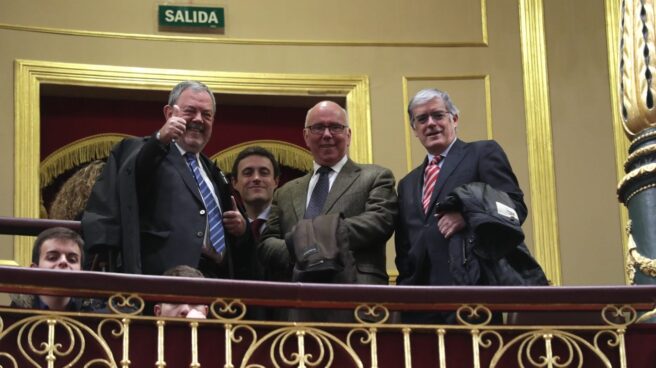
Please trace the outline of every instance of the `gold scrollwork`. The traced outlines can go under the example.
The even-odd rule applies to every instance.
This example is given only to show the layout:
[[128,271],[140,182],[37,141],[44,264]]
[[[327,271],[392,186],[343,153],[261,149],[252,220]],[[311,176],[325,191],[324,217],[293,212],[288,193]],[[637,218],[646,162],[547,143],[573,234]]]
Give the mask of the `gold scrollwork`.
[[[565,331],[549,329],[530,331],[517,336],[511,340],[504,346],[497,350],[490,363],[490,367],[497,367],[501,360],[512,347],[517,346],[518,351],[516,357],[518,366],[524,367],[524,361],[528,362],[530,366],[541,367],[581,367],[585,366],[583,349],[586,348],[595,356],[601,360],[605,366],[610,367],[611,364],[609,359],[599,345],[598,342],[599,336],[595,337],[594,345],[587,341],[581,337]],[[554,352],[553,346],[557,344],[564,348],[559,350],[559,354]]]
[[[116,319],[111,318],[109,319],[104,319],[98,324],[97,329],[97,333],[99,336],[103,336],[103,331],[106,325],[107,326],[112,324],[116,325],[110,331],[112,337],[116,338],[122,336],[124,332],[124,325],[120,321]],[[106,327],[109,328],[111,327]]]
[[492,318],[492,313],[490,309],[483,305],[478,305],[472,306],[468,305],[460,306],[456,312],[457,321],[461,324],[468,326],[483,326],[488,325]]
[[608,305],[603,308],[601,312],[601,316],[604,322],[611,326],[620,328],[624,328],[629,325],[635,322],[637,318],[637,314],[636,310],[632,307],[627,305],[618,306],[614,305]]
[[269,358],[274,367],[287,366],[308,367],[331,366],[335,358],[335,347],[338,347],[347,354],[356,367],[363,367],[363,363],[355,351],[348,345],[330,333],[319,329],[306,326],[294,326],[275,329],[250,346],[243,358],[242,367],[251,368],[259,368],[264,366],[249,362],[256,351],[270,343],[269,352]]
[[[7,353],[2,352],[1,354],[0,352],[0,358],[5,358],[9,360],[12,364],[13,368],[18,368],[18,365],[16,360],[14,357]],[[4,366],[5,365],[1,366],[4,367]]]
[[210,313],[216,318],[220,320],[227,321],[237,321],[242,320],[245,315],[247,311],[247,307],[241,300],[237,299],[231,301],[227,301],[223,299],[217,299],[210,305]]
[[354,311],[354,316],[357,322],[365,324],[381,324],[386,322],[389,318],[389,310],[385,306],[380,304],[372,305],[366,305],[358,305]]
[[371,368],[378,368],[378,358],[377,353],[378,349],[377,340],[377,328],[372,327],[368,329],[362,328],[355,328],[348,332],[346,339],[347,344],[352,351],[356,351],[353,344],[353,339],[356,335],[361,334],[359,342],[360,345],[370,345],[370,350]]
[[636,268],[640,270],[644,274],[652,277],[656,277],[656,260],[641,255],[634,240],[633,236],[629,232],[629,240],[626,264],[626,269],[630,284],[634,284]]
[[[5,330],[0,330],[0,341],[11,336],[16,332],[16,345],[22,358],[36,368],[42,366],[36,360],[44,360],[47,366],[53,366],[56,361],[63,361],[67,367],[80,366],[97,366],[116,367],[112,352],[103,337],[81,322],[65,316],[43,315],[36,315],[21,320],[11,325]],[[83,355],[86,350],[86,345],[91,342],[99,346],[103,356],[94,358],[82,365]],[[9,360],[14,367],[18,367],[18,358],[4,351],[0,356]]]
[[491,330],[485,330],[480,332],[479,339],[479,344],[482,348],[487,349],[491,348],[494,342],[492,338],[495,338],[499,346],[497,350],[503,348],[504,344],[503,338],[499,332]]
[[103,331],[105,327],[114,324],[114,328],[110,330],[111,337],[116,338],[123,337],[123,355],[121,361],[120,360],[121,367],[129,367],[131,363],[129,359],[129,342],[130,336],[129,331],[130,319],[123,318],[121,321],[113,318],[108,319],[104,319],[100,321],[97,328],[97,332],[98,336],[103,337]]
[[246,332],[250,333],[250,342],[249,346],[251,346],[257,342],[257,333],[255,329],[251,326],[247,325],[237,325],[233,327],[231,324],[225,324],[226,335],[225,348],[225,359],[226,365],[224,366],[230,368],[234,367],[232,354],[233,344],[231,343],[240,344],[244,341],[244,336],[240,334],[242,330]]
[[120,294],[115,294],[110,297],[107,304],[112,313],[118,314],[129,315],[139,315],[143,310],[145,306],[145,302],[139,295],[135,294],[126,295],[118,293]]

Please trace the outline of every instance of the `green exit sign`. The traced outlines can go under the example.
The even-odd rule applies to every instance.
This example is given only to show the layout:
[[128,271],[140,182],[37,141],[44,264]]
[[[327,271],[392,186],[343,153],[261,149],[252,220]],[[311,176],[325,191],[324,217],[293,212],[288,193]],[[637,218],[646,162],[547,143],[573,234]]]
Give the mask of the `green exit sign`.
[[158,9],[159,29],[165,31],[193,32],[200,33],[224,33],[225,23],[224,12],[224,8],[220,7],[175,6],[173,5],[159,5]]

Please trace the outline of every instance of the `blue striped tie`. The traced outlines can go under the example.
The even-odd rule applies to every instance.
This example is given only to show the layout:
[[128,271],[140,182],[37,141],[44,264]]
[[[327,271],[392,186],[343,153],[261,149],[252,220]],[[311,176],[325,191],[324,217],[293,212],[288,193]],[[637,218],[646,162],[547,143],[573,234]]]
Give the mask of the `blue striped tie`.
[[191,168],[198,186],[207,211],[207,215],[209,231],[209,239],[211,244],[219,254],[225,249],[225,236],[222,221],[222,217],[217,204],[207,184],[201,174],[197,159],[195,154],[189,152],[184,154],[188,163]]

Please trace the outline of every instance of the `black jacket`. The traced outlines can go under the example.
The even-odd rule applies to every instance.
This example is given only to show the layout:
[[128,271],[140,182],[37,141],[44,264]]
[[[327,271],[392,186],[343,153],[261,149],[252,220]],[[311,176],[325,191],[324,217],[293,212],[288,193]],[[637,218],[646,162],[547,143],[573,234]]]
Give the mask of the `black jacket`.
[[[195,180],[183,157],[173,144],[163,146],[153,137],[125,139],[114,147],[100,177],[94,186],[82,219],[82,227],[86,251],[92,254],[114,254],[111,270],[128,273],[161,274],[169,268],[183,264],[201,269],[206,275],[213,277],[251,279],[256,268],[252,267],[255,258],[253,238],[249,228],[241,238],[226,234],[226,254],[221,267],[216,268],[201,254],[206,224],[205,209]],[[215,164],[201,154],[201,161],[214,185],[222,210],[230,209],[232,205],[230,185]]]
[[468,225],[465,229],[451,237],[449,241],[449,257],[450,271],[456,285],[536,286],[549,284],[540,266],[531,255],[523,241],[524,237],[519,218],[513,202],[505,192],[499,191],[484,183],[475,182],[457,187],[443,202],[437,205],[437,212],[454,210],[462,213]]

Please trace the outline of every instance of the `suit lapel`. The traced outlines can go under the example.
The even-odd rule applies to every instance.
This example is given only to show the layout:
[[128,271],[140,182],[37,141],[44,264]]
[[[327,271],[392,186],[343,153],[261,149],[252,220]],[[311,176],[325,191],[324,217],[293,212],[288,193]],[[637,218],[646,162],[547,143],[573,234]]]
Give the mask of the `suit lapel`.
[[306,203],[309,183],[312,176],[314,172],[310,172],[310,173],[300,178],[293,189],[292,197],[293,205],[296,215],[298,219],[303,219],[305,213],[306,207]]
[[412,188],[411,196],[416,204],[416,209],[420,215],[425,215],[422,202],[423,196],[424,173],[428,162],[428,155],[424,160],[422,165],[414,170],[412,174],[415,176],[414,180],[415,184]]
[[189,167],[184,157],[181,155],[179,150],[173,145],[170,149],[169,153],[166,158],[178,172],[183,181],[188,188],[196,198],[198,200],[203,204],[200,194],[197,183],[190,168]]
[[361,168],[355,164],[349,159],[339,172],[329,192],[323,209],[321,213],[324,214],[328,212],[343,195],[346,191],[356,180],[360,175]]
[[431,197],[431,200],[428,213],[432,213],[432,209],[445,186],[445,184],[449,177],[465,156],[465,143],[458,139],[456,141],[451,148],[441,167],[435,187]]

